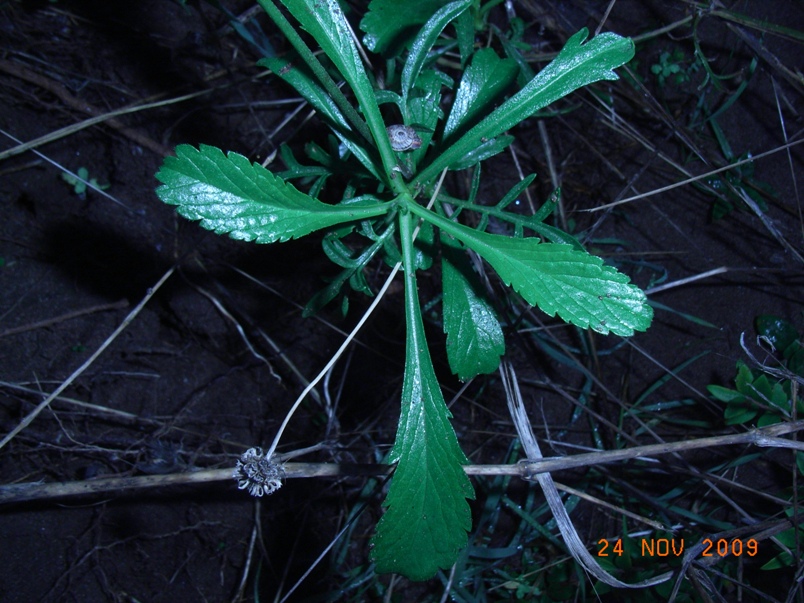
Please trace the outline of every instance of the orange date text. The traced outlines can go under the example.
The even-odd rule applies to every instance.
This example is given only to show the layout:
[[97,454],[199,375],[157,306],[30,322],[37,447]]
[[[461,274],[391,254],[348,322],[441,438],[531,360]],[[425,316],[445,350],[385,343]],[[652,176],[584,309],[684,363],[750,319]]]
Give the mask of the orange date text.
[[[701,542],[702,548],[701,557],[756,556],[758,552],[758,541],[754,539],[744,539],[704,538]],[[685,549],[685,542],[683,538],[644,538],[636,542],[639,555],[643,557],[681,557]],[[622,539],[611,540],[601,539],[597,542],[598,548],[597,557],[621,557],[625,551]]]

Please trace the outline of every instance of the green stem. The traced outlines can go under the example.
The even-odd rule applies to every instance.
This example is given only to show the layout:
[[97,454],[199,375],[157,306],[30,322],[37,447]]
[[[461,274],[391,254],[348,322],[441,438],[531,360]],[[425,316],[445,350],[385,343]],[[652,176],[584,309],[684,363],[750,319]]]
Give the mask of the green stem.
[[370,143],[374,142],[368,126],[318,60],[314,54],[307,46],[290,23],[271,0],[256,0],[275,23],[316,76],[347,119],[355,128],[358,133]]
[[480,253],[479,249],[487,250],[488,246],[478,238],[472,236],[463,229],[461,229],[452,221],[424,207],[417,203],[408,196],[404,195],[400,197],[405,209],[449,234],[459,239],[472,249]]
[[356,221],[374,218],[388,214],[393,208],[393,202],[381,202],[383,203],[368,205],[343,205],[337,206],[337,209],[350,216],[352,220]]
[[[406,316],[409,321],[417,315],[419,301],[416,283],[415,272],[413,228],[413,218],[411,212],[403,210],[399,212],[399,217],[400,239],[402,251],[402,262],[404,270]],[[407,329],[408,334],[416,332],[416,329],[412,329],[410,324]],[[406,201],[406,206],[411,203]],[[410,340],[407,345],[411,345]],[[414,201],[413,204],[418,206]]]

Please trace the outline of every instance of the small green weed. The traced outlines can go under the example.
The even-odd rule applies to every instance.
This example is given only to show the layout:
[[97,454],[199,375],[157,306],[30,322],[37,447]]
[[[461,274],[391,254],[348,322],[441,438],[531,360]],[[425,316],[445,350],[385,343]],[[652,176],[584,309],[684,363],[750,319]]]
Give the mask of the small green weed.
[[[777,367],[764,366],[759,369],[751,369],[742,361],[738,362],[734,389],[713,385],[708,386],[709,393],[717,400],[725,404],[724,417],[726,423],[730,425],[751,423],[760,427],[804,417],[804,401],[798,396],[799,386],[804,380],[804,348],[801,336],[793,324],[782,318],[769,315],[761,315],[755,320],[759,338],[767,344],[778,357]],[[776,535],[775,541],[783,550],[762,566],[763,571],[793,566],[796,561],[792,553],[804,538],[804,524],[799,524],[799,528],[791,527]],[[796,522],[796,498],[801,496],[800,490],[798,494],[793,493],[785,512],[792,522]],[[804,477],[804,452],[796,451],[795,455],[797,470]]]
[[[761,569],[766,570],[774,570],[786,567],[792,567],[798,562],[792,551],[797,550],[804,538],[804,523],[800,523],[797,529],[793,527],[776,534],[776,542],[783,550],[763,565]],[[791,521],[795,521],[796,517],[796,508],[792,505],[786,510],[786,514]],[[798,467],[801,468],[800,462]]]
[[[794,414],[799,417],[804,416],[804,402],[797,396],[796,377],[800,380],[804,377],[804,347],[801,343],[799,334],[791,323],[781,318],[767,315],[757,317],[757,329],[759,337],[766,342],[781,355],[779,369],[771,369],[770,377],[767,370],[751,369],[742,361],[737,362],[737,374],[735,378],[735,390],[716,385],[709,385],[708,390],[713,397],[725,404],[724,417],[727,425],[745,424],[751,422],[760,427],[792,419]],[[799,467],[804,470],[804,456],[800,452]]]
[[650,69],[652,74],[656,76],[658,85],[663,88],[668,83],[675,86],[679,86],[690,81],[691,75],[698,71],[699,65],[694,61],[689,61],[681,48],[676,48],[671,51],[661,51],[657,63],[652,64]]
[[[216,147],[180,145],[158,172],[158,197],[207,229],[242,240],[273,244],[324,230],[323,251],[344,270],[308,305],[308,314],[342,295],[344,286],[372,295],[364,270],[376,255],[404,270],[407,340],[401,414],[395,444],[387,461],[397,464],[370,553],[379,573],[396,572],[418,581],[432,577],[438,569],[452,566],[466,545],[472,517],[467,500],[475,496],[462,465],[468,462],[459,444],[430,359],[417,292],[416,273],[441,261],[443,320],[450,366],[460,380],[496,370],[504,350],[503,330],[466,252],[482,257],[526,302],[581,328],[627,336],[649,327],[653,314],[644,293],[614,268],[586,252],[573,236],[545,223],[556,205],[548,201],[534,216],[524,217],[506,209],[535,178],[528,176],[492,207],[478,203],[482,162],[506,149],[514,139],[506,132],[551,103],[586,85],[618,78],[613,70],[633,58],[633,42],[608,32],[587,41],[586,29],[572,36],[553,61],[533,77],[513,57],[501,58],[494,49],[474,47],[475,27],[483,12],[473,0],[409,5],[410,11],[389,0],[375,0],[361,24],[368,48],[375,52],[399,51],[398,60],[389,59],[383,86],[366,67],[336,0],[283,0],[282,4],[316,42],[331,63],[322,63],[272,1],[258,0],[296,50],[297,55],[258,61],[302,94],[332,131],[324,147],[311,142],[305,149],[313,165],[302,165],[285,146],[281,153],[287,169],[276,174],[234,152],[225,154]],[[472,190],[466,199],[452,197],[441,187],[445,172],[472,169]],[[439,67],[438,61],[449,50],[461,54],[455,78]],[[514,226],[512,237],[485,232],[491,216]],[[343,78],[354,96],[350,100],[335,82]],[[473,228],[458,220],[471,213],[478,217]],[[441,36],[450,23],[455,26],[455,38]],[[365,240],[364,247],[353,248],[354,235]],[[318,199],[324,195],[341,201],[329,204]],[[444,90],[451,91],[452,104],[444,103]]]
[[73,192],[83,200],[86,198],[86,192],[88,188],[93,188],[101,190],[105,190],[109,188],[110,184],[100,184],[96,178],[90,178],[88,169],[82,166],[77,171],[76,176],[72,174],[63,172],[60,177],[73,188]]

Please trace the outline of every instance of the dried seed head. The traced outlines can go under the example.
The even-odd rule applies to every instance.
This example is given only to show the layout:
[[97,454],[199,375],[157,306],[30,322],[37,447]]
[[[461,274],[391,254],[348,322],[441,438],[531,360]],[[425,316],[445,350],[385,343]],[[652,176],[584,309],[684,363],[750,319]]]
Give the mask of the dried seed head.
[[261,448],[249,448],[239,459],[233,472],[233,478],[237,481],[239,489],[247,489],[250,494],[257,497],[271,494],[280,488],[285,474],[283,467],[266,456]]

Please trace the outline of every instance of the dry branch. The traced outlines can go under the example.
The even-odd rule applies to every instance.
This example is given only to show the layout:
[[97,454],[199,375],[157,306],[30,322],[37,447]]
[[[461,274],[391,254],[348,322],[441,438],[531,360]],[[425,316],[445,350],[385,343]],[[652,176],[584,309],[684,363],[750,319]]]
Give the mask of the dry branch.
[[[516,464],[498,465],[466,465],[465,470],[468,475],[512,475],[531,481],[537,474],[588,466],[601,465],[629,459],[646,459],[661,455],[689,450],[728,445],[751,444],[762,447],[792,448],[804,451],[804,442],[785,439],[779,436],[804,430],[804,420],[774,425],[741,433],[676,442],[635,447],[623,450],[605,451],[562,457],[554,457],[537,460],[523,460]],[[55,483],[23,483],[0,486],[0,505],[34,500],[115,493],[136,489],[145,489],[183,484],[193,484],[231,481],[233,488],[232,467],[220,469],[210,469],[174,474],[100,478],[92,480]],[[380,476],[391,474],[392,466],[371,464],[303,463],[284,463],[285,478]],[[278,461],[295,455],[277,455]]]

